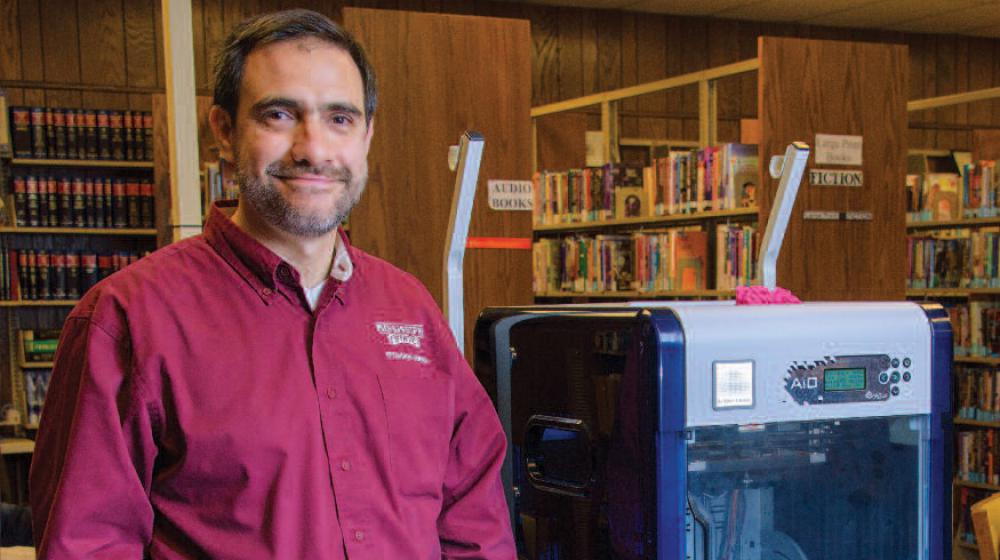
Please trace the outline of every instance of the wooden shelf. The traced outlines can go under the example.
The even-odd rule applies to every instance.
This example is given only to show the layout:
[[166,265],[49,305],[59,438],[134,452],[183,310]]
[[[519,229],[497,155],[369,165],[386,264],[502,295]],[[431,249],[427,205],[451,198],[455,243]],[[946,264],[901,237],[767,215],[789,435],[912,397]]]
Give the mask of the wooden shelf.
[[54,362],[28,362],[22,361],[18,364],[21,369],[42,369],[51,368],[54,366]]
[[33,307],[74,306],[81,300],[0,300],[0,307]]
[[556,292],[536,293],[534,298],[578,298],[601,299],[632,299],[647,300],[655,298],[731,298],[735,297],[735,291],[729,290],[689,290],[687,291],[656,291],[650,292],[628,291],[604,292]]
[[11,159],[11,164],[15,166],[49,166],[72,167],[109,168],[132,169],[153,169],[153,161],[124,161],[90,160],[49,159],[17,158]]
[[629,218],[624,219],[566,223],[542,225],[533,225],[535,233],[568,232],[586,230],[596,230],[610,228],[645,226],[661,226],[697,222],[709,219],[714,219],[744,217],[756,217],[758,213],[758,208],[739,208],[741,209],[715,211],[686,214],[676,214],[664,216]]
[[954,425],[970,426],[991,428],[995,428],[1000,429],[1000,422],[991,422],[974,420],[962,418],[956,418],[952,421]]
[[954,220],[938,221],[929,221],[923,222],[919,221],[911,222],[907,222],[906,226],[908,230],[930,229],[963,228],[1000,225],[1000,217],[991,217],[987,218],[970,218]]
[[1000,358],[978,357],[957,357],[952,360],[956,363],[968,364],[987,365],[1000,366]]
[[964,298],[979,295],[1000,295],[1000,289],[996,288],[931,288],[927,289],[906,289],[906,297],[933,297],[956,298]]
[[1000,486],[982,483],[979,483],[955,479],[952,483],[956,486],[980,489],[992,491],[1000,491]]
[[153,229],[101,228],[65,228],[43,227],[30,227],[0,226],[0,234],[47,234],[70,235],[89,235],[112,236],[157,236],[157,230]]
[[971,543],[958,539],[955,540],[958,547],[973,550],[978,550],[978,545]]
[[35,443],[33,440],[22,438],[9,438],[5,439],[0,439],[0,455],[29,454],[34,451]]

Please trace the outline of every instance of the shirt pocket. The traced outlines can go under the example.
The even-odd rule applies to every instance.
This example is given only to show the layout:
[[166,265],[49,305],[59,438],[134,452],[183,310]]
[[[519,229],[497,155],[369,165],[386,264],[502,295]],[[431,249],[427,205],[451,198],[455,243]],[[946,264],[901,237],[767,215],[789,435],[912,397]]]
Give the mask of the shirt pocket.
[[450,454],[450,445],[453,426],[453,386],[449,378],[438,373],[421,372],[422,375],[392,371],[378,373],[378,378],[383,397],[388,427],[389,458],[391,471],[399,492],[405,496],[441,500],[445,472]]

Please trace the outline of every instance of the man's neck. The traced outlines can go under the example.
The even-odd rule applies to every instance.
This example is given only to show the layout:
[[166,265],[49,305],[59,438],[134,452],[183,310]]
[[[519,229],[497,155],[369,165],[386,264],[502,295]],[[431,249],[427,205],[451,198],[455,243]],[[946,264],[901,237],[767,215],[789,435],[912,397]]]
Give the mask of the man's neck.
[[338,234],[336,229],[324,235],[313,238],[305,238],[293,235],[277,228],[264,220],[250,207],[241,201],[232,217],[233,222],[245,232],[293,266],[299,272],[303,287],[312,288],[327,278],[331,270]]

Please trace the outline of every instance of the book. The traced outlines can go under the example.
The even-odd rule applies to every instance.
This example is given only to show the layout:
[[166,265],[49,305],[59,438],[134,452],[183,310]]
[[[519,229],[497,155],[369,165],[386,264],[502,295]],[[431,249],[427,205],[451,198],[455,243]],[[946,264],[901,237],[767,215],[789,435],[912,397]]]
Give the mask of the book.
[[929,213],[931,220],[937,221],[954,220],[962,216],[959,182],[959,175],[951,173],[928,173],[925,177],[926,194],[924,211]]
[[646,215],[645,209],[646,207],[645,201],[646,197],[643,187],[630,187],[626,186],[616,188],[614,196],[615,204],[615,218],[618,219],[640,217]]
[[31,113],[28,107],[10,107],[11,140],[13,153],[13,157],[22,158],[31,158],[33,154],[33,148],[31,118]]
[[703,231],[682,230],[677,232],[674,242],[676,246],[676,279],[675,284],[676,288],[683,291],[696,290],[702,290],[706,289],[708,255],[707,234]]
[[975,540],[978,547],[980,560],[996,560],[1000,551],[1000,492],[972,503],[970,511],[972,523],[974,528]]

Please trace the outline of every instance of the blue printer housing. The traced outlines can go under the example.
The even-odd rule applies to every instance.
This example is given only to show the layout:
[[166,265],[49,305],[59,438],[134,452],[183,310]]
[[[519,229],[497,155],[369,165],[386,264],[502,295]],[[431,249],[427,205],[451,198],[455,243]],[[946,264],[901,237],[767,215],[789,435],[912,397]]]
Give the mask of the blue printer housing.
[[510,443],[505,478],[521,555],[540,560],[599,558],[721,560],[941,560],[950,557],[951,412],[950,379],[952,344],[947,314],[938,306],[907,303],[859,303],[737,307],[731,303],[640,303],[486,309],[475,327],[475,370],[496,404]]

